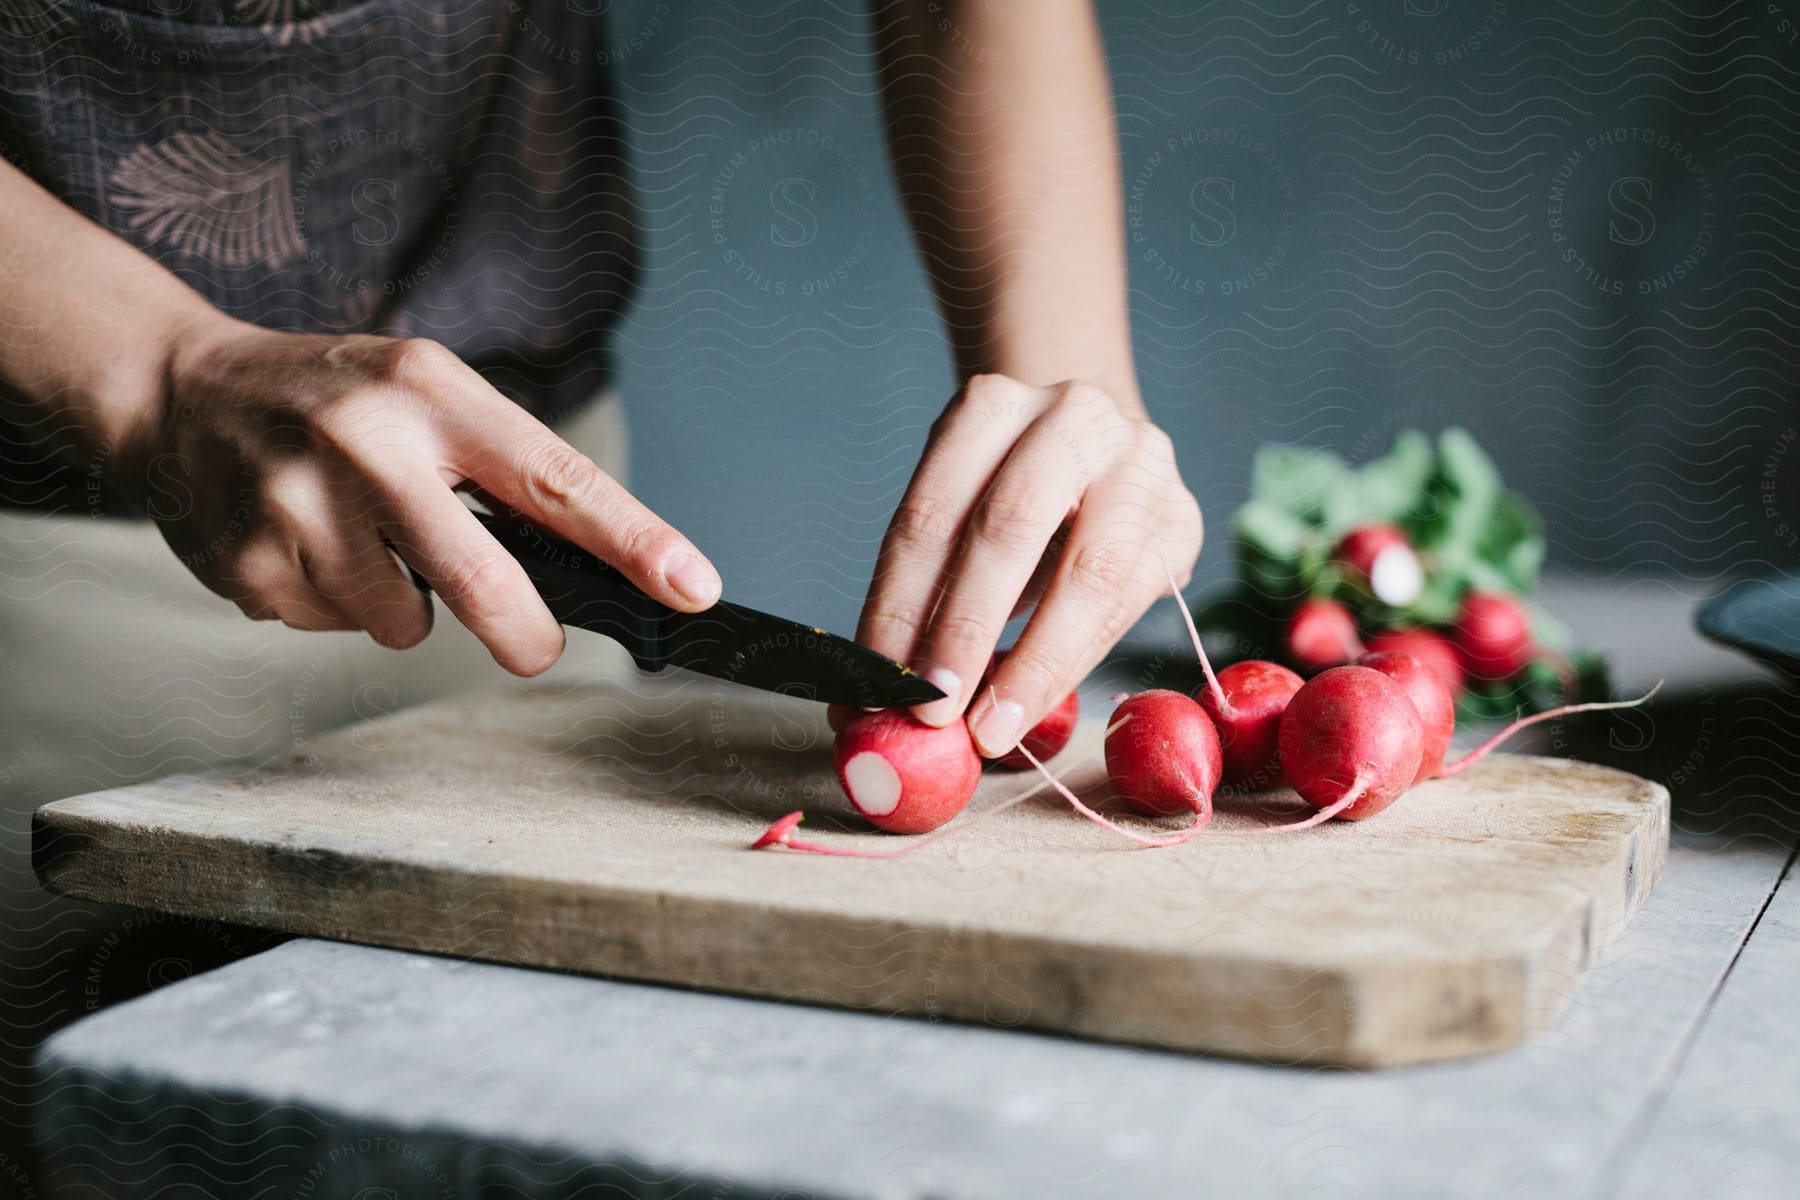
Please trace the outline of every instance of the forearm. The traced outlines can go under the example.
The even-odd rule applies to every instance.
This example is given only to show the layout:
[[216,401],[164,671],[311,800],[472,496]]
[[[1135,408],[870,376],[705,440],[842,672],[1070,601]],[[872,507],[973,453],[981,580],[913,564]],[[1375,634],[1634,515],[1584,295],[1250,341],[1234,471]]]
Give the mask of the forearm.
[[1039,386],[1076,378],[1101,385],[1130,410],[1142,412],[1130,348],[1119,163],[1110,85],[1096,21],[1087,0],[994,3],[990,0],[877,0],[874,10],[888,140],[899,187],[950,332],[960,374],[999,372]]
[[109,458],[160,392],[167,356],[183,327],[222,316],[199,295],[142,252],[73,211],[8,163],[0,161],[0,304],[0,380],[31,409],[30,417],[47,419],[59,440],[83,456]]

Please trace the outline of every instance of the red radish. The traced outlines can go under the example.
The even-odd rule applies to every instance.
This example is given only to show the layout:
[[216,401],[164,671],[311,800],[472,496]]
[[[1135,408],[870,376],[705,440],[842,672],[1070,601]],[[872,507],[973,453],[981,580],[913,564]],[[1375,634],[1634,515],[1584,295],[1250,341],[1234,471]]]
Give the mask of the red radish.
[[1190,611],[1171,574],[1169,580],[1172,593],[1189,634],[1196,657],[1208,682],[1195,696],[1214,725],[1222,750],[1221,783],[1262,788],[1278,786],[1282,781],[1276,742],[1279,721],[1288,701],[1304,683],[1298,675],[1277,664],[1261,660],[1245,660],[1215,675]]
[[1288,703],[1304,682],[1299,675],[1281,665],[1263,660],[1248,660],[1233,664],[1218,673],[1214,687],[1204,688],[1195,696],[1216,726],[1223,755],[1223,784],[1261,789],[1282,785],[1277,743],[1279,722]]
[[1504,681],[1517,674],[1532,662],[1536,653],[1529,617],[1518,599],[1503,593],[1471,591],[1464,598],[1455,625],[1455,639],[1465,670],[1470,677],[1487,682]]
[[1383,811],[1413,783],[1418,773],[1422,736],[1421,718],[1401,685],[1382,672],[1361,665],[1330,668],[1306,683],[1289,703],[1279,726],[1279,759],[1290,782],[1303,799],[1319,811],[1305,821],[1281,828],[1304,828],[1335,817],[1358,821]]
[[[1063,700],[1025,734],[1019,743],[1040,761],[1048,761],[1062,751],[1071,740],[1079,718],[1079,694],[1072,690]],[[996,766],[1016,770],[1031,770],[1034,764],[1016,747],[993,761]],[[992,674],[1010,651],[996,650],[977,692],[987,687]]]
[[1299,606],[1288,623],[1286,637],[1289,656],[1303,671],[1314,671],[1350,662],[1364,652],[1353,617],[1344,605],[1328,599],[1311,599]]
[[1199,704],[1183,693],[1161,689],[1132,695],[1116,708],[1113,724],[1105,739],[1105,755],[1109,779],[1118,795],[1133,809],[1148,816],[1169,816],[1191,811],[1207,816],[1222,773],[1222,752],[1215,726]]
[[1415,602],[1423,592],[1425,576],[1418,556],[1404,533],[1392,524],[1376,522],[1355,527],[1343,536],[1331,554],[1348,576],[1366,588],[1377,600],[1394,607],[1404,607]]
[[1371,654],[1394,653],[1411,655],[1437,674],[1453,697],[1463,689],[1465,675],[1460,657],[1454,645],[1444,636],[1428,628],[1415,626],[1388,630],[1372,635],[1367,641],[1367,651]]
[[928,832],[948,822],[965,808],[979,783],[981,761],[965,723],[959,721],[940,728],[928,726],[901,711],[885,710],[854,715],[836,734],[834,756],[839,781],[858,812],[879,828],[891,833],[914,834]]
[[1359,660],[1360,665],[1380,671],[1401,685],[1419,716],[1421,723],[1420,761],[1414,783],[1434,777],[1443,764],[1455,731],[1455,705],[1452,695],[1432,669],[1417,657],[1406,654],[1382,653],[1368,655]]

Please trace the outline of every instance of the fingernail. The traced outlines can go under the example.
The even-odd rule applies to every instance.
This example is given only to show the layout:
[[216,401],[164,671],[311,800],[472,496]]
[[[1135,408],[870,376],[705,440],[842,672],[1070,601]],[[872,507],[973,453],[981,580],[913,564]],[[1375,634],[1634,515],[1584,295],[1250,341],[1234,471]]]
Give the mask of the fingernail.
[[985,757],[995,757],[1012,749],[1017,743],[1021,734],[1024,712],[1021,705],[1011,700],[1000,700],[993,703],[979,716],[972,729],[977,746]]
[[687,552],[680,552],[671,559],[664,572],[669,582],[688,602],[698,605],[710,605],[720,598],[722,587],[716,571],[703,560]]
[[961,713],[960,701],[963,684],[961,678],[956,672],[944,667],[937,667],[924,672],[924,678],[939,688],[945,696],[918,706],[913,710],[916,718],[926,724],[938,727],[946,726]]

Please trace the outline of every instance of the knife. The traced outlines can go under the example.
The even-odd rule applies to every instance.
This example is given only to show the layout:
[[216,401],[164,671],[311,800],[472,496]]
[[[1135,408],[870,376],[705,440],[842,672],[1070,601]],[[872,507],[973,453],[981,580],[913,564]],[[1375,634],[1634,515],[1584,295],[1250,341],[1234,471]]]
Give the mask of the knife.
[[674,666],[755,688],[821,702],[873,708],[919,705],[944,696],[938,687],[901,664],[845,638],[723,600],[701,613],[680,612],[653,600],[614,569],[580,547],[527,522],[475,511],[476,518],[520,563],[552,614],[563,624],[595,632],[619,642],[640,668],[653,673]]

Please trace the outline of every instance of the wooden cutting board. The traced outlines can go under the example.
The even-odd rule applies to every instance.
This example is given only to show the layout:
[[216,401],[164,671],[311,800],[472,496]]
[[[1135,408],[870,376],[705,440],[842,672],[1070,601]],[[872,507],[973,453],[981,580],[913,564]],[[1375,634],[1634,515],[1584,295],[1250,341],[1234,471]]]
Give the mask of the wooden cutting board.
[[[1666,861],[1669,809],[1665,788],[1616,771],[1563,760],[1500,756],[1456,779],[1422,785],[1378,818],[1265,839],[1205,837],[1175,849],[1141,850],[1078,818],[1049,792],[904,859],[871,862],[746,849],[773,817],[803,806],[815,839],[888,847],[897,839],[858,830],[832,776],[829,735],[817,706],[687,680],[532,687],[447,701],[352,727],[261,770],[183,776],[50,803],[36,814],[34,853],[42,882],[70,895],[349,940],[786,998],[1269,1059],[1372,1066],[1457,1057],[1502,1049],[1555,1017],[1585,970],[1644,898]],[[1098,722],[1088,722],[1054,765],[1089,800],[1108,808]],[[1275,793],[1226,805],[1215,827],[1240,830],[1301,814],[1292,793]],[[976,812],[1037,783],[1034,775],[989,773],[971,809]]]

